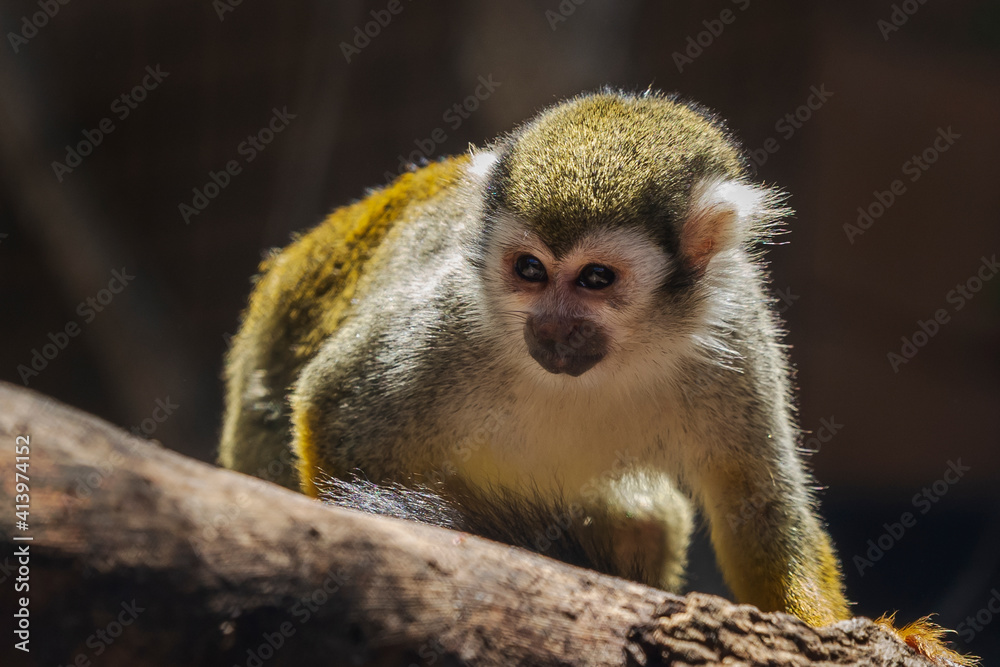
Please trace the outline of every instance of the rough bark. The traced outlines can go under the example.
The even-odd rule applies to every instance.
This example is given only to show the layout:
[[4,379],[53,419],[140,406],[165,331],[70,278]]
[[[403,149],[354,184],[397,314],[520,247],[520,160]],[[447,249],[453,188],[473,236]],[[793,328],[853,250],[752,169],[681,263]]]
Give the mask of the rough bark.
[[[329,507],[271,484],[189,459],[31,392],[0,383],[1,517],[3,559],[25,544],[30,545],[30,655],[15,651],[6,628],[0,656],[13,656],[13,664],[146,665],[691,665],[700,664],[795,665],[805,664],[930,665],[865,618],[814,630],[794,618],[697,594],[681,597],[577,568],[465,534]],[[30,518],[27,532],[13,526],[14,441],[30,435]],[[33,536],[30,542],[14,541],[15,536]],[[5,629],[13,617],[3,609]]]

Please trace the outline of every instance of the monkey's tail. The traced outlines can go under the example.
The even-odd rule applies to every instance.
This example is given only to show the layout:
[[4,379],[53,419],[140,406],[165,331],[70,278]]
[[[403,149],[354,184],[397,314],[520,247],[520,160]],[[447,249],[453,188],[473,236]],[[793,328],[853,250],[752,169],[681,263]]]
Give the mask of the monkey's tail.
[[920,654],[926,657],[936,664],[947,666],[973,667],[980,664],[980,657],[969,655],[963,655],[947,647],[943,639],[944,635],[954,632],[931,622],[931,615],[920,618],[900,628],[894,626],[896,612],[884,614],[874,622],[883,627]]

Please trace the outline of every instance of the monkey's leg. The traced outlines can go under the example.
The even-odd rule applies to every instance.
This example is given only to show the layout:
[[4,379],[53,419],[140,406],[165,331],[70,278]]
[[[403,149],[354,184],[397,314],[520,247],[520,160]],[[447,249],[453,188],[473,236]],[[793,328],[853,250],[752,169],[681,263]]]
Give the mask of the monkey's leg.
[[218,460],[224,467],[272,481],[292,489],[298,489],[297,463],[291,447],[290,422],[286,409],[282,386],[264,381],[266,374],[263,370],[247,371],[241,364],[227,380],[229,387]]

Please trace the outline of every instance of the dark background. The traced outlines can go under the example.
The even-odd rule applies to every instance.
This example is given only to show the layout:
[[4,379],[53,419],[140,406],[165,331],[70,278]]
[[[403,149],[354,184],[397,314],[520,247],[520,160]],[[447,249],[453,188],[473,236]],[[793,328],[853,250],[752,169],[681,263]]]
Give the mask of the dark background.
[[[900,621],[937,611],[941,624],[962,630],[961,649],[1000,659],[1000,619],[976,632],[965,617],[993,618],[986,605],[1000,583],[1000,436],[1000,276],[988,281],[959,308],[947,296],[1000,250],[998,155],[1000,151],[1000,2],[910,0],[897,10],[898,29],[888,30],[891,2],[718,1],[698,3],[544,1],[401,3],[402,10],[347,62],[343,46],[389,2],[242,3],[223,13],[211,2],[78,2],[63,5],[37,32],[24,31],[23,18],[41,10],[33,0],[0,5],[4,42],[0,47],[0,379],[24,385],[18,369],[70,322],[81,328],[27,385],[126,427],[140,427],[167,446],[211,462],[220,425],[221,361],[262,253],[388,178],[421,143],[431,159],[481,144],[553,101],[604,85],[677,91],[718,111],[750,151],[779,147],[759,164],[758,179],[787,189],[797,213],[788,234],[768,255],[790,333],[803,429],[818,431],[825,419],[841,426],[812,458],[824,508],[859,615],[900,609]],[[178,208],[235,158],[243,170],[187,225]],[[250,164],[237,147],[266,125],[276,107],[296,116]],[[61,182],[52,167],[107,117],[115,127]],[[895,370],[888,359],[940,308],[950,317],[914,356]],[[845,230],[897,178],[906,188],[863,234],[849,238]],[[112,103],[142,81],[147,65],[169,74],[122,120]],[[123,269],[136,277],[89,322],[77,309]],[[903,163],[932,145],[940,129],[960,136],[913,182]],[[722,591],[704,539],[692,553],[692,589]],[[856,561],[908,510],[916,521],[868,568]],[[475,93],[481,76],[500,83],[457,127],[443,118],[447,110]],[[813,86],[833,94],[790,135],[775,123],[808,101]],[[958,461],[969,469],[931,505],[913,501]],[[163,423],[149,422],[158,399],[178,406]],[[704,46],[679,68],[676,57],[700,37]],[[728,8],[730,24],[713,23]],[[429,139],[438,127],[447,139]]]

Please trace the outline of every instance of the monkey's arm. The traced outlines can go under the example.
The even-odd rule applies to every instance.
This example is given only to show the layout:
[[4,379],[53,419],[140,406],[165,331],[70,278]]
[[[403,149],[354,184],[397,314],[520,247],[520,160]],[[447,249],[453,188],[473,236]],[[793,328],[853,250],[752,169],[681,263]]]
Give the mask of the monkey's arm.
[[[705,478],[704,502],[711,524],[711,534],[718,560],[727,582],[738,600],[756,605],[763,610],[776,610],[793,614],[813,626],[821,626],[851,617],[844,594],[841,573],[828,536],[820,523],[802,478],[800,462],[792,456],[774,470],[768,465],[749,465],[747,460],[731,459]],[[923,618],[897,630],[892,614],[876,621],[918,652],[939,664],[970,666],[978,664],[978,658],[959,654],[945,645],[944,636],[948,631]],[[800,474],[799,479],[786,477],[790,470]]]
[[727,582],[739,601],[753,604],[766,611],[782,611],[793,614],[816,627],[850,617],[838,563],[827,534],[821,526],[805,484],[805,476],[795,454],[790,452],[786,455],[757,457],[755,461],[746,456],[722,457],[711,462],[701,476],[700,495],[711,525],[711,536],[720,566]]

